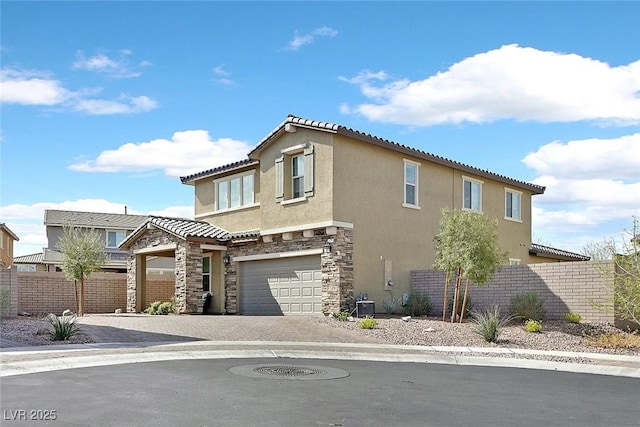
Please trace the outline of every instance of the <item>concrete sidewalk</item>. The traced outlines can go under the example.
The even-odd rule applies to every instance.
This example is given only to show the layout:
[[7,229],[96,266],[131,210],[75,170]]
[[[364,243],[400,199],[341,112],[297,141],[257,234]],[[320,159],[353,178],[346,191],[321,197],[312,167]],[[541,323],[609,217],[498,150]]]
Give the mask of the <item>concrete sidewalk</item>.
[[[390,345],[351,331],[329,327],[304,318],[288,317],[219,316],[152,316],[136,314],[88,315],[78,319],[84,332],[94,339],[96,343],[21,347],[12,342],[0,349],[0,376],[4,376],[99,365],[182,359],[267,357],[292,358],[337,359],[500,366],[626,376],[640,378],[640,356],[622,356],[600,353],[586,353],[479,347],[453,347]],[[537,356],[542,356],[553,361],[535,360]]]

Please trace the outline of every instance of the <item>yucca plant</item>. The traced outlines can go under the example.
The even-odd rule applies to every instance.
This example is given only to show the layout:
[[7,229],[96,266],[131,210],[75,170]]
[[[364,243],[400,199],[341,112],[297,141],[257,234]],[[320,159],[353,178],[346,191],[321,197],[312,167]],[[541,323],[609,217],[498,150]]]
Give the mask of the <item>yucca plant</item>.
[[66,341],[80,332],[80,327],[76,324],[77,318],[75,315],[71,316],[63,316],[59,317],[52,313],[47,317],[47,321],[53,326],[53,331],[48,332],[52,341]]
[[508,324],[512,320],[512,316],[503,317],[501,316],[499,307],[495,305],[483,311],[475,311],[473,314],[474,331],[481,336],[488,342],[496,342],[501,332],[502,328]]
[[511,298],[509,311],[512,317],[525,321],[531,319],[531,320],[542,321],[546,315],[546,311],[544,307],[544,302],[540,295],[534,292],[528,292],[526,293],[522,293],[515,295]]

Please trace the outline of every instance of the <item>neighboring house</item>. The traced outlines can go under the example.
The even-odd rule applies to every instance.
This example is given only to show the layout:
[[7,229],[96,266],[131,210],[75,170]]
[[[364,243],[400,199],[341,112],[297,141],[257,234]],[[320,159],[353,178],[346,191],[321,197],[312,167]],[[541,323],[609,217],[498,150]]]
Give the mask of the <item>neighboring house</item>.
[[10,268],[13,264],[13,254],[14,242],[19,240],[16,234],[11,231],[5,223],[0,223],[0,268]]
[[[213,312],[252,314],[314,314],[335,312],[363,297],[376,301],[378,310],[389,296],[400,298],[410,290],[410,271],[432,267],[435,256],[433,240],[438,231],[442,208],[474,211],[499,220],[498,235],[501,247],[508,252],[511,264],[557,260],[559,255],[531,243],[531,198],[544,192],[544,187],[480,169],[335,124],[289,116],[259,142],[246,159],[181,178],[182,183],[193,186],[195,195],[195,221],[173,218],[151,217],[124,240],[120,248],[129,250],[128,311],[140,311],[147,305],[143,270],[148,256],[176,254],[176,297],[181,312],[200,312],[203,304],[203,291],[213,293]],[[563,259],[581,260],[583,256],[562,251]]]
[[[148,216],[138,215],[55,210],[45,210],[44,219],[48,243],[47,247],[40,253],[17,257],[13,260],[18,266],[19,271],[60,271],[63,260],[63,255],[58,249],[58,243],[64,232],[64,226],[70,226],[97,230],[104,242],[104,250],[109,256],[109,261],[101,270],[105,272],[127,272],[127,253],[118,249],[118,246],[128,234],[146,221]],[[149,264],[149,272],[169,272],[173,273],[174,265],[173,259],[159,258]]]

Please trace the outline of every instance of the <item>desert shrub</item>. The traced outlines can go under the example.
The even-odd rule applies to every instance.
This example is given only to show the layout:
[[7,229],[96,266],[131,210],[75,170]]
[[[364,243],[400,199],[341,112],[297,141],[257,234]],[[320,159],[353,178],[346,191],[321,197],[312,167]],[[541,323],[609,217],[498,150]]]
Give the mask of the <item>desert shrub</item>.
[[411,292],[403,308],[403,312],[407,315],[414,317],[421,316],[426,316],[430,314],[432,309],[432,304],[429,297],[424,294],[413,292]]
[[483,337],[488,342],[496,342],[501,332],[502,328],[508,324],[511,320],[511,316],[503,317],[501,316],[499,307],[496,305],[482,311],[474,311],[472,315],[474,326],[474,332]]
[[4,318],[10,316],[11,304],[11,292],[9,288],[5,287],[0,287],[0,317]]
[[361,320],[358,325],[362,329],[373,329],[378,324],[377,320],[372,317],[368,316],[367,316]]
[[531,320],[542,321],[546,314],[546,311],[544,307],[544,302],[538,294],[534,292],[529,292],[527,293],[522,293],[515,295],[511,298],[509,310],[511,317],[523,320]]
[[331,317],[339,321],[348,321],[350,315],[349,311],[343,310],[339,312],[335,312],[331,313]]
[[535,320],[529,319],[525,324],[525,331],[531,333],[538,333],[542,332],[543,328],[542,324],[539,322]]
[[144,312],[148,314],[155,315],[167,315],[171,313],[176,313],[177,308],[175,299],[168,301],[154,301]]
[[53,326],[53,330],[48,333],[52,341],[63,341],[68,340],[80,332],[80,328],[76,323],[77,319],[75,315],[71,316],[65,316],[59,317],[55,314],[51,314],[45,319]]
[[[470,295],[467,298],[467,303],[465,309],[464,317],[469,317],[473,315],[474,309],[474,305],[472,301]],[[458,315],[461,313],[464,300],[464,294],[462,291],[457,305],[458,310],[457,311]],[[452,313],[453,306],[455,298],[451,297],[448,302],[448,306],[447,311],[448,313]]]
[[609,332],[597,335],[587,335],[586,337],[588,344],[595,347],[615,349],[640,349],[640,337],[635,331],[630,333],[620,331],[616,332]]
[[569,313],[565,313],[564,317],[567,322],[577,324],[581,322],[581,315],[577,313],[571,312],[567,312]]
[[392,296],[390,296],[390,297],[384,300],[383,303],[383,308],[387,314],[394,314],[399,304],[399,300],[396,298]]

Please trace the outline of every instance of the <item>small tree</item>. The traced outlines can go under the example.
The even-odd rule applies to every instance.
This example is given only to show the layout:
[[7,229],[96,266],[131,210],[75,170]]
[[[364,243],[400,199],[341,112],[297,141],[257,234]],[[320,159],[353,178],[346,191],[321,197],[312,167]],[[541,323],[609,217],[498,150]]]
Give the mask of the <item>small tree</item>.
[[[497,220],[491,220],[487,216],[469,211],[443,209],[439,232],[435,239],[436,258],[434,268],[446,271],[443,311],[443,321],[446,317],[448,290],[450,279],[456,276],[452,318],[452,323],[458,316],[462,323],[468,297],[469,280],[479,286],[488,283],[496,269],[506,261],[508,255],[500,249],[497,236]],[[461,309],[459,302],[461,284],[466,278],[466,282],[463,303]]]
[[615,313],[619,318],[640,324],[640,225],[638,218],[634,216],[631,230],[624,230],[620,245],[612,238],[606,238],[599,242],[593,242],[584,246],[583,252],[595,261],[602,261],[596,264],[605,278],[615,277],[612,282],[605,281],[611,283],[610,290],[613,297],[611,304],[593,303],[597,308]]
[[94,229],[83,229],[65,225],[63,233],[58,243],[58,249],[63,253],[63,258],[62,269],[69,280],[80,281],[80,292],[76,292],[77,309],[79,317],[84,315],[85,301],[85,281],[93,272],[98,271],[108,262],[109,256],[104,251],[104,241],[100,234]]

